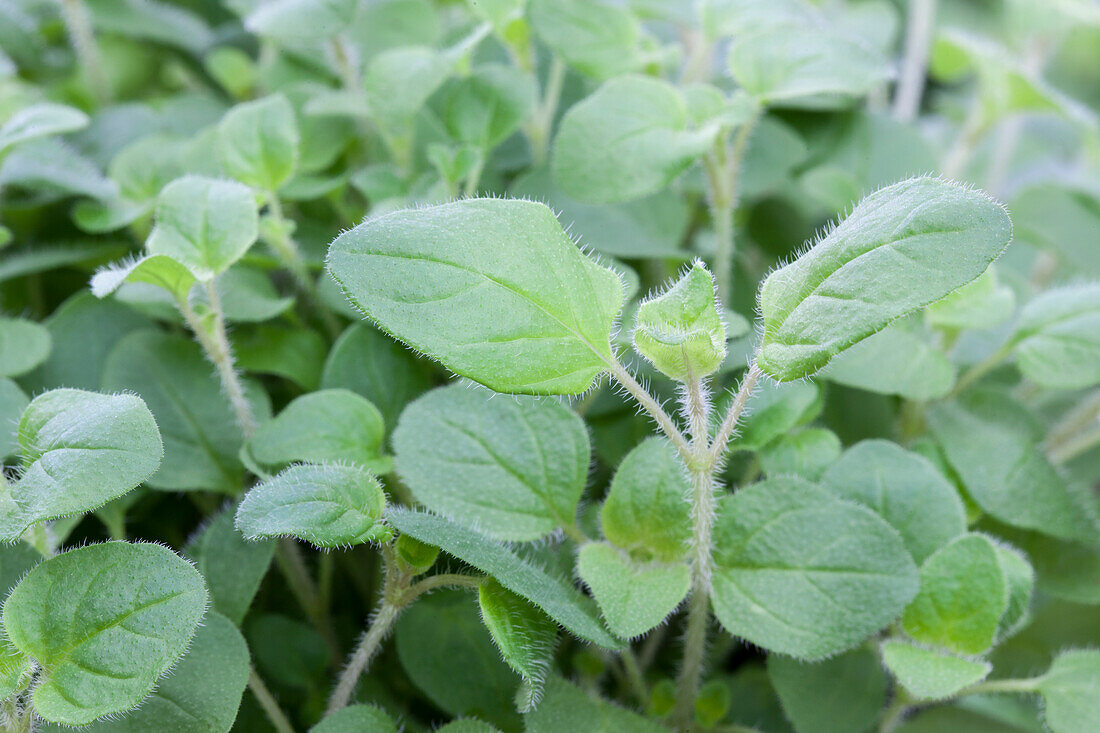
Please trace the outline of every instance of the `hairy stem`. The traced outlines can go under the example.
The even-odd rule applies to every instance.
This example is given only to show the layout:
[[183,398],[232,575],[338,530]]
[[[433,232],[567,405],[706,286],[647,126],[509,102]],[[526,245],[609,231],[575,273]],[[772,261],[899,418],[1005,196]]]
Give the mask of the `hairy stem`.
[[649,700],[649,695],[646,683],[639,662],[632,649],[628,646],[620,653],[620,658],[627,681],[640,707],[644,710]]
[[189,327],[202,347],[209,361],[214,365],[224,391],[229,401],[238,425],[246,439],[255,432],[256,423],[251,406],[245,396],[243,386],[235,367],[234,359],[228,338],[224,317],[216,287],[212,279],[203,284],[207,293],[210,312],[211,323],[208,328],[194,310],[187,299],[181,300],[178,305]]
[[936,11],[936,0],[909,0],[906,30],[905,48],[899,80],[895,93],[893,112],[895,118],[903,122],[910,122],[915,118],[920,105],[925,83],[928,58]]
[[532,148],[533,162],[536,167],[543,165],[548,157],[552,126],[560,100],[566,72],[566,65],[557,55],[553,55],[540,101],[531,120],[526,129],[528,138]]
[[962,393],[966,389],[990,371],[997,367],[1010,353],[1014,344],[1010,342],[999,348],[983,360],[970,368],[958,379],[954,388],[948,396],[952,397]]
[[1100,423],[1096,427],[1060,444],[1051,447],[1048,453],[1050,460],[1056,464],[1063,464],[1099,445],[1100,445]]
[[901,722],[910,709],[911,701],[909,698],[902,690],[898,689],[891,703],[883,710],[878,729],[879,733],[891,733]]
[[759,378],[764,375],[754,358],[748,369],[730,406],[716,434],[712,444],[711,453],[715,463],[719,462],[724,454],[730,440],[735,436],[737,427],[742,414]]
[[647,412],[673,444],[686,463],[691,460],[691,449],[686,440],[669,415],[660,404],[625,368],[617,359],[613,358],[609,365],[612,376],[629,392],[643,409]]
[[1094,423],[1100,422],[1100,390],[1097,390],[1051,429],[1045,441],[1048,450],[1054,450],[1063,444],[1071,440],[1080,432]]
[[721,138],[704,160],[708,184],[708,204],[715,229],[716,240],[714,262],[714,274],[718,288],[719,300],[728,305],[731,293],[733,263],[735,251],[733,217],[740,200],[740,175],[748,142],[759,116],[758,112],[740,126],[729,145]]
[[693,527],[691,553],[691,582],[683,659],[677,683],[677,703],[674,717],[683,728],[689,728],[694,715],[694,706],[704,669],[707,635],[709,624],[712,565],[712,530],[714,515],[714,463],[708,437],[709,401],[701,381],[689,374],[685,382],[683,406],[685,417],[690,425],[692,458],[688,465],[692,486],[691,514]]
[[61,16],[80,65],[83,69],[97,99],[102,104],[110,99],[110,89],[103,68],[88,9],[82,0],[61,0]]
[[247,687],[251,691],[275,729],[279,733],[295,733],[292,725],[274,697],[254,668],[250,668]]

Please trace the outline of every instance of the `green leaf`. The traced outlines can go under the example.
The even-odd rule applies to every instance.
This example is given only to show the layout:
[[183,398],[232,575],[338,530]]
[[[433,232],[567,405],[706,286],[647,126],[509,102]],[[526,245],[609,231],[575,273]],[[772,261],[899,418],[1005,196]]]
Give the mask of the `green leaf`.
[[[152,487],[171,490],[205,489],[235,494],[240,492],[243,471],[238,455],[242,442],[240,431],[211,366],[204,358],[198,345],[186,338],[150,331],[138,331],[119,341],[110,354],[104,366],[103,385],[106,390],[131,390],[142,395],[160,426],[165,448],[160,468],[147,482]],[[261,422],[271,412],[267,397],[256,385],[245,381],[245,393]]]
[[561,527],[572,528],[591,460],[588,436],[581,418],[560,403],[541,398],[493,399],[490,393],[458,384],[434,390],[408,405],[393,436],[398,473],[420,503],[498,539],[523,541],[537,539]]
[[414,354],[376,329],[366,324],[354,324],[347,329],[333,345],[324,363],[320,385],[324,389],[345,388],[361,395],[377,406],[383,417],[384,425],[397,426],[399,416],[405,405],[432,386],[434,369],[426,360],[418,360]]
[[696,261],[688,271],[673,285],[663,292],[641,303],[637,310],[633,338],[635,348],[661,372],[672,379],[683,382],[704,377],[716,371],[726,356],[726,327],[718,310],[714,279],[702,261]]
[[1038,689],[1045,703],[1044,720],[1053,733],[1086,733],[1095,727],[1096,720],[1100,720],[1100,650],[1071,650],[1060,654],[1046,674],[1039,680]]
[[408,134],[407,130],[412,126],[410,121],[438,88],[444,83],[453,70],[454,61],[446,54],[423,46],[407,46],[383,51],[370,60],[364,74],[364,84],[371,114],[389,135]]
[[728,632],[770,650],[807,660],[820,659],[856,645],[897,617],[918,590],[918,573],[897,532],[875,514],[862,506],[838,499],[803,480],[788,478],[757,483],[721,500],[714,529],[714,613]]
[[[730,444],[736,450],[757,450],[795,427],[812,421],[822,411],[823,399],[820,388],[813,382],[779,383],[763,379],[760,385],[749,398],[738,433]],[[719,406],[717,414],[724,414],[728,404]]]
[[274,375],[286,378],[305,390],[316,389],[321,377],[322,360],[329,346],[322,335],[307,327],[289,326],[273,323],[262,323],[246,329],[239,329],[233,333],[232,340],[238,367],[248,372]]
[[381,414],[368,400],[348,390],[334,389],[309,393],[293,399],[276,418],[260,426],[250,441],[249,448],[252,457],[264,464],[281,466],[296,461],[319,463],[328,461],[352,463],[363,467],[376,474],[387,474],[392,466],[392,459],[382,453],[384,430]]
[[798,733],[845,733],[870,730],[885,703],[887,680],[877,657],[870,649],[859,648],[823,661],[810,663],[774,654],[767,656],[767,672],[780,700],[785,714]]
[[374,705],[354,704],[326,716],[318,723],[310,729],[310,733],[398,733],[398,728],[391,718],[380,708]]
[[[233,727],[249,675],[249,651],[245,640],[231,622],[219,613],[209,612],[196,631],[194,639],[186,653],[138,708],[120,717],[100,720],[83,730],[89,733],[144,733],[155,730],[170,730],[174,733],[227,733]],[[61,733],[65,728],[50,726],[44,728],[43,733]]]
[[0,377],[9,377],[21,375],[33,369],[47,359],[51,348],[51,338],[48,330],[36,322],[21,318],[0,317]]
[[608,649],[618,649],[621,644],[604,629],[592,604],[569,583],[553,576],[542,568],[482,534],[438,516],[409,509],[391,508],[385,518],[396,529],[421,541],[438,547],[495,578],[504,587],[532,602],[574,635]]
[[6,458],[16,453],[18,447],[17,428],[20,417],[29,403],[29,398],[15,382],[8,378],[0,377],[0,464]]
[[1000,521],[1065,539],[1095,544],[1098,522],[1092,503],[1085,497],[1075,495],[1038,447],[1038,438],[1029,428],[1030,418],[1024,409],[1000,392],[970,390],[955,402],[937,405],[928,411],[929,425],[951,466],[960,478],[967,493],[982,510]]
[[186,302],[192,286],[198,281],[192,271],[172,257],[164,255],[151,255],[132,260],[126,260],[101,268],[93,277],[90,283],[91,292],[100,299],[115,292],[125,283],[141,283],[154,285],[165,290],[172,295],[176,302]]
[[1059,389],[1073,389],[1090,387],[1100,383],[1100,284],[1092,283],[1057,288],[1044,292],[1025,305],[1016,324],[1014,337],[1017,365],[1026,376],[1044,387]]
[[416,349],[436,358],[453,371],[501,392],[578,394],[588,389],[611,361],[610,331],[621,307],[623,288],[616,274],[592,262],[575,247],[547,206],[527,201],[498,199],[470,199],[423,209],[397,212],[371,219],[337,238],[329,249],[328,268],[354,304],[384,329]]
[[196,176],[186,176],[170,183],[160,194],[156,207],[156,224],[146,243],[148,254],[167,256],[186,266],[199,281],[208,281],[226,270],[246,253],[258,237],[258,216],[256,202],[250,190],[239,183]]
[[275,550],[275,543],[266,541],[245,541],[234,525],[235,508],[231,505],[217,514],[188,544],[186,551],[204,577],[211,597],[211,607],[237,625],[241,625],[268,570]]
[[769,275],[760,289],[760,306],[765,329],[758,363],[765,373],[782,382],[808,376],[823,368],[832,357],[888,325],[891,321],[940,299],[978,277],[1007,246],[1011,238],[1011,224],[1002,206],[979,192],[943,180],[925,177],[908,180],[879,190],[864,198],[853,211],[800,258]]
[[357,0],[275,0],[270,2],[254,5],[244,20],[245,27],[250,31],[259,35],[283,40],[320,39],[334,36],[346,30],[355,17],[358,6]]
[[651,437],[642,442],[623,458],[611,482],[608,494],[600,510],[600,519],[605,537],[615,545],[644,560],[653,557],[663,561],[681,560],[686,556],[691,535],[690,503],[686,500],[692,490],[685,466],[671,443],[661,438]]
[[906,610],[901,623],[907,634],[917,641],[937,645],[961,654],[978,654],[987,650],[993,643],[999,621],[1007,608],[1008,587],[994,543],[983,535],[971,533],[957,538],[928,557],[921,566],[921,590]]
[[398,733],[398,728],[391,718],[380,708],[374,705],[354,704],[326,716],[318,723],[310,729],[310,733]]
[[956,370],[943,353],[920,336],[902,327],[890,326],[858,343],[836,357],[821,371],[820,376],[831,381],[876,393],[897,395],[913,401],[927,401],[941,398],[947,395],[955,384]]
[[796,476],[815,482],[827,468],[841,457],[841,443],[836,434],[826,428],[808,428],[782,436],[760,450],[759,457],[764,473],[770,478],[782,475]]
[[506,663],[524,679],[517,697],[517,707],[521,713],[536,707],[542,695],[544,682],[551,665],[553,650],[557,636],[557,625],[527,601],[502,587],[490,577],[479,584],[478,599],[483,621]]
[[476,601],[469,592],[449,589],[437,591],[409,607],[397,621],[394,634],[397,657],[412,683],[438,708],[451,715],[476,715],[509,730],[520,730],[520,725],[515,704],[515,690],[521,679],[503,661],[480,618]]
[[91,511],[126,493],[151,476],[157,469],[163,454],[163,447],[156,422],[140,397],[124,394],[108,395],[69,389],[57,389],[34,398],[23,413],[17,432],[23,463],[22,476],[4,494],[0,511],[0,540],[15,541],[31,525],[39,522]]
[[536,101],[536,88],[534,78],[513,67],[493,64],[479,67],[471,74],[453,85],[444,104],[443,118],[448,132],[456,141],[474,146],[483,150],[491,150],[516,131],[534,108]]
[[928,306],[926,313],[926,321],[931,325],[941,328],[961,330],[966,329],[988,329],[999,325],[1012,316],[1016,302],[1015,293],[1010,286],[999,284],[996,267],[992,266],[975,280],[939,301]]
[[388,540],[392,533],[380,522],[387,502],[385,495],[377,479],[365,469],[352,465],[326,464],[302,464],[293,466],[252,488],[245,496],[236,514],[236,526],[249,540],[285,536],[293,536],[309,542],[320,548],[337,547]]
[[608,81],[594,93],[572,107],[562,119],[554,145],[551,163],[554,179],[567,195],[588,203],[616,203],[647,196],[666,187],[712,145],[719,129],[714,124],[690,130],[686,103],[681,93],[667,82],[647,77],[628,75]]
[[0,128],[0,159],[9,150],[19,144],[39,138],[71,132],[87,126],[89,122],[88,116],[79,110],[66,105],[46,102],[31,105],[18,111],[7,119]]
[[565,731],[585,731],[589,733],[619,733],[627,730],[633,733],[667,733],[667,729],[657,722],[595,697],[591,696],[572,684],[553,675],[547,682],[544,698],[537,708],[527,713],[524,720],[526,733],[561,733]]
[[[227,112],[218,125],[218,152],[222,166],[229,175],[250,186],[269,192],[275,192],[292,177],[298,160],[299,133],[293,108],[285,95],[275,94],[263,98],[239,104]],[[311,13],[311,20],[303,25],[314,27],[317,17]]]
[[924,648],[904,641],[886,640],[880,645],[885,665],[910,695],[919,700],[938,700],[952,697],[961,690],[986,678],[992,669],[992,665],[982,660],[972,660]]
[[[217,281],[217,285],[222,308],[226,319],[233,323],[255,323],[267,321],[284,313],[293,306],[295,300],[293,296],[279,296],[267,273],[259,269],[241,265],[237,265],[221,275]],[[201,303],[208,303],[207,293],[200,291],[194,300]]]
[[257,671],[270,681],[291,689],[308,691],[316,688],[316,680],[324,677],[329,666],[337,660],[332,659],[322,635],[309,623],[273,613],[266,613],[251,619],[247,627],[247,636]]
[[157,680],[184,654],[206,609],[206,592],[199,572],[168,549],[155,544],[110,542],[78,548],[40,563],[18,585],[3,605],[3,623],[9,639],[19,650],[34,658],[42,669],[32,697],[35,712],[45,720],[75,726],[136,707],[152,690]]
[[1006,610],[999,620],[996,636],[997,643],[1015,634],[1028,625],[1031,619],[1030,608],[1035,582],[1035,572],[1026,556],[1019,550],[1006,544],[999,542],[995,545],[998,558],[1006,583],[1008,598]]
[[680,604],[687,595],[691,583],[690,570],[686,564],[636,561],[620,550],[607,543],[591,543],[583,546],[578,554],[577,572],[592,593],[611,631],[621,638],[639,637],[662,623]]
[[924,457],[885,440],[866,440],[850,448],[821,477],[822,486],[841,498],[857,502],[873,509],[900,533],[908,551],[919,564],[936,550],[966,531],[967,524],[965,508],[954,486]]
[[569,65],[588,76],[605,79],[636,69],[640,64],[638,44],[641,36],[641,24],[627,9],[598,0],[530,0],[527,18],[537,36]]
[[832,108],[868,94],[890,78],[889,63],[873,50],[859,41],[826,27],[809,27],[775,26],[750,33],[737,35],[730,47],[728,60],[730,72],[739,85],[760,102],[767,105],[818,108]]

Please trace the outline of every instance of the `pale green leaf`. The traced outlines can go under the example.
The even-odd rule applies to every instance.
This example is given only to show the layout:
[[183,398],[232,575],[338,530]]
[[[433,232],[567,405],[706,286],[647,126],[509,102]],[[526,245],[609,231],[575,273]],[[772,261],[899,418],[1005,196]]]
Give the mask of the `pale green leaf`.
[[923,561],[937,549],[965,532],[967,525],[965,508],[954,486],[924,457],[885,440],[866,440],[850,448],[821,477],[822,486],[842,498],[864,504],[878,513],[900,533],[909,552],[918,563]]
[[1007,606],[999,621],[996,636],[997,643],[1015,634],[1028,625],[1031,619],[1030,608],[1035,582],[1035,572],[1026,555],[1018,549],[998,541],[996,547],[998,558],[1006,583],[1008,601]]
[[1017,322],[1014,337],[1017,364],[1025,375],[1044,387],[1059,389],[1073,389],[1090,387],[1100,383],[1100,283],[1065,286],[1046,291],[1024,306]]
[[567,195],[589,203],[611,203],[627,201],[658,192],[684,171],[712,145],[718,132],[716,124],[690,129],[686,104],[680,92],[668,82],[648,77],[629,75],[608,81],[594,93],[572,107],[563,118],[554,144],[551,165],[555,181]]
[[897,532],[866,507],[838,499],[802,479],[775,479],[744,488],[720,501],[714,532],[714,560],[713,599],[715,614],[726,630],[764,648],[803,659],[819,659],[854,646],[896,618],[918,591],[918,571]]
[[187,267],[199,281],[206,281],[225,271],[246,253],[258,237],[258,216],[256,202],[251,191],[240,183],[187,175],[170,183],[161,193],[157,201],[155,218],[156,224],[146,243],[148,254],[168,256]]
[[641,35],[641,24],[627,9],[598,0],[529,0],[528,20],[536,35],[568,64],[587,76],[605,79],[636,69],[641,63],[638,46]]
[[642,635],[659,625],[677,608],[686,596],[691,582],[690,571],[686,564],[636,561],[623,551],[606,543],[591,543],[583,546],[578,555],[577,572],[592,593],[611,631],[621,638],[634,638]]
[[97,297],[102,298],[117,291],[124,283],[142,283],[154,285],[167,291],[178,302],[185,302],[192,287],[197,281],[192,271],[172,257],[165,255],[150,255],[132,260],[126,260],[105,267],[96,272],[90,283],[91,292]]
[[1002,393],[970,390],[955,402],[937,405],[928,412],[929,425],[951,466],[959,477],[967,493],[982,510],[1002,522],[1065,539],[1096,543],[1098,520],[1091,502],[1073,492],[1038,447],[1036,436],[1025,427],[1031,420],[1024,409]]
[[543,398],[494,399],[492,393],[458,384],[434,390],[408,405],[393,436],[398,473],[419,502],[431,509],[501,540],[534,540],[562,527],[573,528],[591,457],[588,436],[581,418],[560,403]]
[[666,562],[685,558],[691,536],[690,503],[691,486],[686,468],[672,444],[664,439],[653,437],[642,442],[623,458],[611,482],[608,494],[600,510],[600,519],[605,537],[618,547],[628,551],[639,559],[647,560],[653,557]]
[[[764,379],[749,398],[737,433],[730,446],[736,450],[757,450],[795,427],[812,421],[821,412],[823,405],[821,390],[815,383],[803,381],[786,384]],[[724,405],[720,403],[716,413],[724,415],[728,402]]]
[[928,557],[921,566],[921,591],[905,611],[901,624],[908,635],[918,641],[939,646],[961,654],[980,654],[992,645],[999,621],[1007,608],[1008,587],[995,544],[983,535],[972,533],[960,536]]
[[443,118],[448,132],[455,140],[488,151],[497,146],[518,129],[536,105],[536,86],[533,77],[513,67],[501,65],[486,65],[478,68],[471,74],[452,86],[444,103]]
[[62,134],[83,128],[90,122],[88,116],[79,110],[69,106],[48,102],[44,102],[31,105],[18,111],[7,119],[0,128],[0,158],[10,149],[21,143],[47,136]]
[[[269,192],[276,192],[292,176],[298,160],[299,132],[293,108],[285,95],[275,94],[270,96],[236,105],[224,115],[218,126],[218,150],[220,161],[227,174],[248,185]],[[313,27],[317,20],[314,16],[305,26]]]
[[821,377],[840,384],[882,394],[898,395],[910,400],[925,401],[942,398],[948,394],[955,383],[956,370],[943,353],[922,337],[903,327],[890,326],[856,344],[832,360],[820,373]]
[[881,644],[883,662],[908,693],[918,700],[936,700],[952,697],[961,690],[986,678],[993,666],[985,661],[968,659],[928,649],[904,641],[888,640]]
[[739,85],[760,102],[768,105],[828,108],[868,94],[890,77],[889,63],[875,51],[859,41],[826,27],[776,26],[737,36],[731,45],[728,59],[730,72]]
[[393,461],[382,453],[384,430],[381,415],[371,402],[343,388],[308,393],[292,400],[277,417],[259,427],[248,445],[251,456],[262,464],[283,465],[297,461],[320,463],[328,461],[358,464],[377,474],[388,473]]
[[783,475],[800,477],[815,482],[827,468],[840,458],[842,448],[840,440],[834,432],[824,428],[807,428],[783,436],[763,447],[759,453],[760,464],[765,474],[770,478]]
[[758,363],[767,375],[785,381],[811,375],[826,365],[831,358],[899,318],[945,296],[978,277],[1007,246],[1011,237],[1011,223],[1002,206],[983,194],[948,181],[928,177],[911,179],[879,190],[864,198],[853,211],[800,258],[769,275],[760,289],[760,303],[765,330]]
[[47,359],[51,349],[52,341],[49,331],[41,325],[28,319],[18,318],[0,317],[0,377],[9,377],[21,375],[33,369]]
[[0,377],[0,463],[6,458],[16,453],[18,448],[17,429],[19,418],[29,403],[29,399],[16,382],[4,377]]
[[458,373],[502,392],[579,394],[589,388],[611,361],[610,331],[622,304],[622,286],[616,274],[592,262],[571,242],[548,207],[533,202],[501,199],[470,199],[418,210],[400,211],[369,220],[336,239],[329,249],[328,268],[354,304],[384,329]]
[[259,35],[284,40],[321,39],[334,36],[345,31],[355,17],[359,3],[355,0],[274,0],[269,2],[257,3],[244,19],[244,24],[247,29]]
[[1010,286],[999,284],[995,265],[991,267],[975,280],[939,301],[928,306],[926,313],[926,322],[939,328],[952,329],[988,329],[999,325],[1012,316],[1016,301],[1015,294]]
[[19,480],[4,491],[0,513],[0,538],[14,542],[30,524],[91,511],[126,493],[147,479],[157,470],[164,449],[154,417],[140,397],[127,394],[108,395],[69,389],[48,391],[34,399],[22,414],[17,434],[24,465]]
[[557,625],[526,600],[502,587],[490,577],[478,585],[478,598],[482,620],[502,655],[505,662],[523,678],[523,684],[517,696],[517,707],[521,713],[536,707],[542,695],[542,688],[551,663],[558,630]]
[[555,676],[547,680],[545,697],[538,707],[527,714],[524,721],[526,733],[561,733],[565,731],[584,731],[588,733],[667,733],[668,729],[657,722],[611,703],[589,695],[569,682]]
[[377,479],[365,469],[352,465],[326,464],[302,464],[292,466],[252,488],[241,502],[236,515],[236,527],[250,540],[293,535],[321,548],[338,547],[388,540],[392,533],[380,522],[387,502],[385,495]]
[[714,372],[721,364],[726,355],[726,327],[718,310],[714,279],[702,261],[696,261],[680,279],[665,291],[641,303],[637,309],[633,338],[635,348],[660,371],[674,380],[700,379]]
[[206,609],[206,593],[200,573],[170,550],[160,545],[112,542],[75,549],[40,563],[21,581],[3,605],[3,624],[10,640],[19,649],[35,659],[42,669],[32,697],[35,712],[47,721],[76,726],[135,707],[151,692],[156,682],[185,652]]
[[1054,733],[1087,733],[1093,730],[1100,717],[1100,650],[1070,650],[1059,655],[1049,670],[1039,681],[1038,688],[1045,702],[1044,721]]
[[534,563],[521,557],[511,550],[476,531],[432,514],[408,509],[391,509],[386,516],[387,521],[400,532],[408,534],[421,541],[438,547],[495,578],[504,587],[532,602],[574,635],[605,648],[617,649],[621,644],[603,628],[593,604],[566,581],[556,578]]
[[767,672],[783,707],[784,712],[798,733],[848,733],[868,730],[875,721],[885,702],[887,679],[875,654],[869,649],[859,648],[820,662],[805,662],[775,654],[769,655],[767,661]]

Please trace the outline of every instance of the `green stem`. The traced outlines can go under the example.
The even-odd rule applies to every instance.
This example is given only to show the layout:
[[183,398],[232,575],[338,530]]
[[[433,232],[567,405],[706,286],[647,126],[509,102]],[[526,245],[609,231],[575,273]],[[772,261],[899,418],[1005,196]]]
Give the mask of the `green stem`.
[[640,707],[644,710],[649,700],[649,695],[646,683],[639,662],[632,649],[628,646],[620,653],[620,658],[625,675],[631,689]]
[[310,574],[304,558],[295,540],[288,538],[283,538],[276,543],[276,558],[277,564],[297,602],[314,627],[322,637],[328,647],[333,660],[339,659],[342,653],[333,631],[333,626],[324,606],[317,588]]
[[1025,679],[1012,679],[990,680],[972,685],[961,692],[959,696],[965,696],[981,694],[997,694],[1001,693],[1030,694],[1036,692],[1041,681],[1041,677]]
[[896,88],[893,109],[894,117],[903,122],[910,122],[916,117],[924,89],[930,45],[933,31],[936,12],[936,0],[909,0],[906,28],[905,51],[898,83]]
[[883,710],[880,724],[878,729],[879,733],[891,733],[901,722],[910,709],[912,700],[899,688],[889,706]]
[[1056,464],[1063,464],[1099,445],[1100,445],[1100,424],[1089,431],[1084,432],[1072,439],[1051,447],[1048,453],[1050,460]]
[[527,133],[532,149],[533,162],[535,167],[543,165],[548,157],[551,133],[560,100],[566,72],[566,66],[558,56],[554,54],[549,68],[541,99],[527,129]]
[[1091,424],[1100,420],[1100,390],[1097,390],[1072,411],[1060,422],[1052,428],[1045,441],[1049,451],[1071,440],[1079,433]]
[[268,238],[267,242],[293,277],[300,292],[305,296],[319,316],[324,327],[332,339],[336,338],[341,330],[332,313],[321,303],[315,282],[295,240],[288,234],[289,222],[285,215],[276,191],[267,191],[268,213],[274,223],[275,235]]
[[279,733],[295,733],[294,729],[287,717],[272,694],[254,668],[250,668],[249,676],[247,684],[249,690],[251,691],[275,729]]
[[941,171],[946,178],[954,179],[963,173],[966,165],[969,161],[985,126],[983,120],[983,109],[980,98],[975,97],[954,142],[941,163]]
[[609,367],[612,375],[634,398],[638,403],[651,417],[670,440],[686,463],[691,460],[691,449],[685,438],[672,419],[659,403],[625,368],[616,358],[612,357]]
[[204,285],[210,310],[211,324],[208,328],[194,310],[186,298],[181,300],[178,305],[189,327],[202,347],[207,357],[214,365],[224,391],[229,401],[237,422],[245,438],[251,437],[256,427],[256,423],[252,408],[245,395],[243,387],[236,369],[218,293],[214,281],[209,279]]
[[735,241],[733,218],[740,200],[740,175],[748,142],[759,116],[759,111],[739,127],[730,145],[721,137],[704,161],[708,184],[708,205],[715,230],[714,274],[718,288],[719,300],[728,305],[731,294],[733,262],[735,251]]
[[689,729],[694,716],[694,707],[706,660],[706,644],[709,624],[712,565],[712,528],[714,516],[714,460],[711,453],[708,431],[709,401],[701,381],[689,373],[684,385],[683,411],[691,432],[691,459],[688,463],[692,486],[692,505],[691,582],[683,657],[677,684],[677,703],[673,718],[685,729]]
[[383,548],[385,575],[382,600],[338,680],[328,704],[326,716],[347,706],[358,682],[402,611],[420,595],[434,589],[444,587],[474,587],[480,582],[480,578],[472,575],[454,574],[443,574],[431,576],[411,585],[412,576],[399,570],[390,544]]
[[716,434],[712,444],[711,453],[713,461],[717,464],[722,458],[731,439],[735,436],[738,423],[758,380],[763,374],[754,357],[724,418]]
[[468,198],[475,194],[483,172],[485,163],[485,159],[488,153],[487,151],[482,151],[477,162],[474,167],[466,178],[463,190],[463,196]]
[[84,69],[96,98],[101,104],[109,101],[111,95],[100,57],[99,49],[95,39],[90,16],[83,0],[61,0],[61,16],[81,67]]
[[952,397],[962,393],[966,389],[987,373],[995,368],[1011,353],[1014,343],[1010,342],[1002,346],[980,362],[974,365],[960,377],[952,391],[948,396]]

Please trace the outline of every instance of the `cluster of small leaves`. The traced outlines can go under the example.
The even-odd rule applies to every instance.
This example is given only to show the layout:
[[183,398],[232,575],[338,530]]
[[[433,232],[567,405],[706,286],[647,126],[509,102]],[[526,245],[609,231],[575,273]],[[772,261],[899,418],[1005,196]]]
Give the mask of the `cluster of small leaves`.
[[0,730],[86,731],[566,733],[863,733],[1100,731],[1100,108],[1100,8],[1094,0],[952,3],[927,0],[0,0]]

